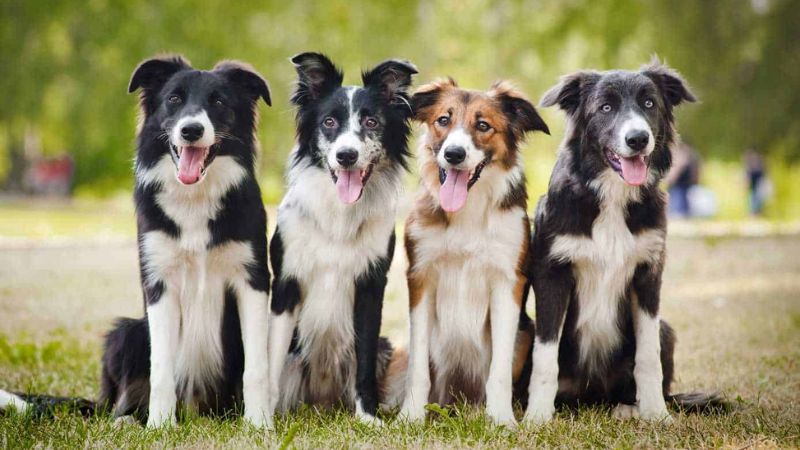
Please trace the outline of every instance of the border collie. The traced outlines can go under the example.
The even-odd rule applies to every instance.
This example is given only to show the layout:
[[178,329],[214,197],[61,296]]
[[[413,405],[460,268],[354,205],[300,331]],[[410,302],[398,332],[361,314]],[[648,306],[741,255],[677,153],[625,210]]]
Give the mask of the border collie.
[[268,413],[267,364],[268,291],[270,284],[267,262],[266,216],[255,174],[257,99],[271,103],[267,82],[248,65],[230,61],[218,63],[211,71],[195,70],[179,56],[146,60],[134,72],[129,85],[129,93],[141,89],[142,123],[138,134],[135,167],[135,196],[141,276],[146,312],[144,319],[121,319],[107,337],[103,363],[101,404],[113,405],[114,416],[147,414],[148,428],[174,423],[177,403],[205,412],[224,413],[239,407],[243,399],[245,419],[258,427],[272,423]]
[[535,295],[536,324],[526,421],[543,424],[553,417],[555,400],[568,404],[605,403],[615,405],[614,416],[659,421],[670,421],[665,399],[688,405],[716,400],[708,396],[669,395],[673,372],[674,331],[659,316],[661,278],[665,259],[666,216],[665,196],[657,184],[671,164],[670,148],[676,138],[673,108],[683,102],[696,100],[679,74],[656,62],[637,71],[581,72],[569,75],[542,97],[541,106],[557,105],[567,113],[567,132],[545,196],[540,200],[535,214],[530,273]]
[[292,58],[300,80],[291,101],[297,106],[297,145],[290,157],[287,192],[279,207],[277,229],[269,247],[274,277],[269,338],[271,396],[280,403],[272,406],[284,411],[293,408],[300,402],[318,405],[344,404],[365,422],[377,422],[376,413],[379,402],[378,377],[385,369],[391,350],[384,340],[379,339],[384,291],[395,244],[395,212],[406,162],[411,110],[406,92],[417,69],[407,61],[389,60],[362,74],[363,87],[342,86],[343,74],[326,56],[316,53],[303,53]]
[[516,423],[512,407],[512,382],[527,357],[523,352],[515,359],[516,339],[531,341],[526,332],[518,333],[520,307],[529,287],[525,273],[530,237],[525,179],[518,148],[528,131],[550,132],[530,102],[507,82],[497,82],[486,92],[462,89],[451,78],[421,87],[411,98],[416,118],[428,128],[417,155],[420,164],[421,188],[415,205],[406,223],[405,243],[409,264],[407,276],[410,301],[410,344],[406,384],[401,417],[413,420],[423,419],[428,401],[445,404],[460,400],[486,403],[486,412],[495,423],[511,425]]

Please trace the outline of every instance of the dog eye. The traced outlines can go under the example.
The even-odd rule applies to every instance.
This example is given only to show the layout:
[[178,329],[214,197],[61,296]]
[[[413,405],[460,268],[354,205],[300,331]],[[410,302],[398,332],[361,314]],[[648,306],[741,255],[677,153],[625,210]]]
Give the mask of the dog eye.
[[365,127],[369,129],[373,129],[377,127],[378,123],[376,119],[370,117],[365,119],[364,123]]
[[492,128],[491,127],[487,122],[483,121],[479,121],[476,126],[477,129],[482,132],[486,132],[490,130]]
[[450,118],[447,116],[441,116],[436,120],[437,124],[443,127],[447,127],[448,126],[450,122]]
[[334,128],[338,125],[335,119],[331,117],[328,117],[324,119],[323,124],[326,128]]
[[653,107],[654,105],[654,103],[652,99],[646,99],[644,103],[645,108],[649,109]]
[[613,108],[612,107],[610,104],[605,104],[601,106],[601,110],[606,113],[611,112]]
[[177,104],[182,102],[182,100],[180,96],[176,95],[171,95],[168,99],[169,103]]

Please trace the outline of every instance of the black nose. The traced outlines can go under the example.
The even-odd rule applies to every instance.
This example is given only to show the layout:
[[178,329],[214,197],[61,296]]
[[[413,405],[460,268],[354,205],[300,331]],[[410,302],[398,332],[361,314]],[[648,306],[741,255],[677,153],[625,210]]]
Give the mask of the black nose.
[[647,145],[649,141],[649,133],[644,130],[632,130],[627,133],[625,137],[626,143],[630,148],[636,151],[640,151],[644,149]]
[[189,142],[194,142],[198,140],[202,136],[204,132],[204,128],[202,124],[198,123],[191,123],[186,125],[181,128],[181,137],[185,140]]
[[447,162],[454,165],[459,164],[465,160],[466,156],[466,152],[464,148],[459,146],[448,146],[444,151],[444,157]]
[[336,154],[336,161],[344,167],[349,167],[355,164],[358,158],[358,153],[355,149],[349,148],[343,148],[345,149],[338,150]]

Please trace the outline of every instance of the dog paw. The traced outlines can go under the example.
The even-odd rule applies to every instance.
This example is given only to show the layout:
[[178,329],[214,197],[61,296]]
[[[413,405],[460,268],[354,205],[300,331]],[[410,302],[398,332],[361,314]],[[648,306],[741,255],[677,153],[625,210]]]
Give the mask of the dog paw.
[[555,410],[554,406],[547,408],[528,408],[524,416],[523,422],[527,424],[537,425],[543,425],[549,422],[553,417]]
[[163,413],[150,413],[148,416],[147,425],[146,425],[148,429],[155,429],[165,427],[173,427],[177,425],[177,421],[174,412],[167,412]]
[[491,411],[487,409],[487,414],[496,426],[505,426],[511,428],[515,428],[518,424],[513,412],[510,408],[506,410],[502,411]]
[[363,424],[373,427],[380,427],[384,425],[384,422],[376,416],[364,413],[365,414],[357,414],[357,419]]
[[399,419],[412,422],[421,421],[425,419],[426,413],[424,405],[417,405],[410,401],[405,401],[398,416]]
[[615,406],[612,412],[612,416],[617,419],[621,420],[625,420],[639,417],[639,411],[637,405],[632,405],[620,403]]
[[639,407],[638,410],[640,419],[646,421],[666,424],[670,424],[674,420],[668,411],[665,406],[664,407],[652,408],[647,408],[647,409]]
[[271,415],[262,410],[254,411],[247,411],[246,409],[244,416],[244,421],[257,428],[272,428],[273,423]]

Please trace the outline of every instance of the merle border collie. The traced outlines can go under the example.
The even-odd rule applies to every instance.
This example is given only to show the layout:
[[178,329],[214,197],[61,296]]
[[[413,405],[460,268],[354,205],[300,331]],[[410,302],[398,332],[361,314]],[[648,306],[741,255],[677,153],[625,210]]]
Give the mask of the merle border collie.
[[530,237],[526,187],[519,147],[528,131],[550,132],[530,102],[507,82],[497,82],[486,92],[461,89],[452,78],[423,86],[411,97],[416,119],[426,125],[427,131],[418,150],[421,186],[416,203],[406,222],[405,243],[409,264],[407,276],[410,307],[410,344],[405,392],[396,396],[404,398],[400,417],[412,420],[423,419],[428,401],[446,404],[456,401],[485,402],[487,414],[496,424],[516,424],[512,406],[512,383],[527,358],[527,352],[516,353],[517,339],[530,343],[530,335],[524,330],[518,333],[520,309],[529,287],[525,273]]
[[285,411],[303,403],[318,405],[344,404],[365,422],[375,422],[379,399],[378,379],[385,370],[391,351],[386,341],[379,338],[384,291],[395,244],[395,212],[406,162],[411,110],[406,92],[417,69],[406,61],[388,60],[362,74],[363,86],[342,86],[343,74],[326,56],[316,53],[304,53],[291,58],[300,79],[291,101],[297,106],[297,144],[290,156],[287,192],[278,209],[277,228],[269,246],[274,278],[272,294],[269,343],[271,394],[279,410]]
[[[133,72],[128,92],[140,91],[141,120],[138,131],[135,164],[135,198],[140,269],[146,316],[140,319],[121,318],[106,338],[99,405],[112,411],[115,417],[133,416],[153,427],[175,423],[177,405],[205,413],[220,414],[239,413],[244,402],[244,419],[257,426],[269,425],[267,335],[269,315],[266,216],[255,174],[257,101],[271,102],[267,82],[247,64],[223,60],[210,71],[196,70],[181,56],[164,56],[143,61]],[[35,406],[34,411],[57,404],[68,403],[87,414],[94,406],[86,401],[42,396],[12,396],[0,391],[0,407],[10,404],[22,409]]]
[[535,295],[535,334],[526,421],[545,423],[553,416],[555,400],[569,404],[615,404],[614,416],[660,421],[671,420],[665,400],[672,399],[689,406],[716,401],[714,397],[684,394],[670,397],[675,339],[673,330],[659,316],[661,278],[664,265],[666,228],[665,195],[657,184],[671,165],[670,149],[676,138],[673,110],[679,103],[696,101],[683,79],[674,71],[656,62],[637,71],[579,72],[566,76],[542,97],[541,106],[557,105],[567,113],[567,132],[545,196],[539,202],[534,218],[535,230],[531,245],[530,273]]

